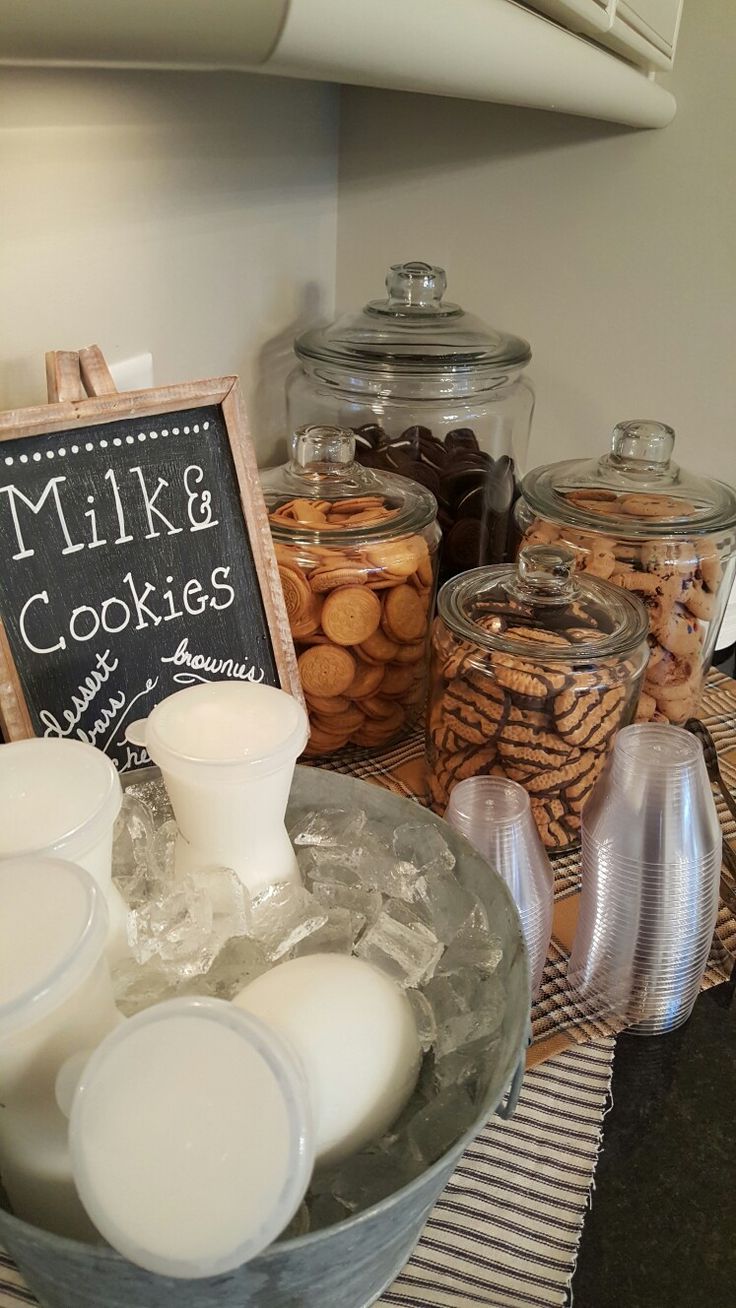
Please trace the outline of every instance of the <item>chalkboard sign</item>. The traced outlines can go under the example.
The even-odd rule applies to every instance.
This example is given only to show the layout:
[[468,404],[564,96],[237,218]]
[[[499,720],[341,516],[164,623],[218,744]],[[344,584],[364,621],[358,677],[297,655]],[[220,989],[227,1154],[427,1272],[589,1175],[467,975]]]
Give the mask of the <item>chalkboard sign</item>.
[[294,654],[264,505],[237,380],[227,379],[57,404],[0,415],[0,711],[5,737],[15,739],[33,734],[81,739],[103,749],[122,772],[148,762],[143,750],[126,742],[125,728],[173,691],[198,682],[226,679],[265,682],[300,694]]

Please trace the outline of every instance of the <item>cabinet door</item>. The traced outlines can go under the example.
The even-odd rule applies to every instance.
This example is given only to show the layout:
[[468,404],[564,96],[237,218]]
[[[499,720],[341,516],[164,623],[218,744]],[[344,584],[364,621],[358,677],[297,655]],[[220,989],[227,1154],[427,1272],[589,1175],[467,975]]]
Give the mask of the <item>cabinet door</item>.
[[636,32],[653,43],[657,48],[670,55],[674,53],[682,6],[682,0],[619,0],[616,9],[616,16],[620,23],[629,25]]

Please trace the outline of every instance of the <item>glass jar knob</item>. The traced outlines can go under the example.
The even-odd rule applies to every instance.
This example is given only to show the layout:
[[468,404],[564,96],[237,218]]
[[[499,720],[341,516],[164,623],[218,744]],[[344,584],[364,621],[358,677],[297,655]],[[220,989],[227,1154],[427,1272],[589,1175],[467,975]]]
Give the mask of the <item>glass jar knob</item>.
[[573,550],[563,545],[534,545],[522,548],[519,553],[517,565],[517,574],[512,586],[513,593],[528,602],[569,603],[579,591],[574,581],[575,557]]
[[655,421],[634,419],[617,424],[612,433],[610,463],[621,468],[634,467],[637,471],[648,470],[655,472],[664,471],[669,465],[675,441],[675,432],[669,425]]
[[302,475],[310,475],[322,477],[340,474],[355,461],[355,437],[353,433],[340,427],[324,425],[305,425],[294,432],[291,441],[291,455],[292,469]]
[[419,261],[412,261],[407,263],[392,265],[386,277],[386,284],[389,306],[394,309],[403,307],[417,309],[436,310],[440,304],[447,285],[445,269]]

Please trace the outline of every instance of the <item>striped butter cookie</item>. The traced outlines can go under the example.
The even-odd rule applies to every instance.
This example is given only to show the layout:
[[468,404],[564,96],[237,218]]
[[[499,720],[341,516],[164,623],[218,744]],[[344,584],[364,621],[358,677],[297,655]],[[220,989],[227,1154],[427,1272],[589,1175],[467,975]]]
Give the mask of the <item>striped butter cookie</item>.
[[482,693],[458,677],[447,688],[443,701],[444,714],[447,722],[459,736],[470,744],[483,745],[503,728],[510,707],[508,698],[494,682],[486,682]]
[[502,653],[495,653],[493,657],[494,674],[498,684],[508,690],[514,698],[520,699],[528,703],[541,703],[551,696],[560,693],[568,683],[568,676],[564,670],[541,668],[535,665]]
[[498,751],[504,763],[510,764],[531,774],[535,774],[545,769],[554,769],[563,767],[578,755],[578,752],[559,736],[550,731],[542,731],[532,726],[507,724],[497,742]]
[[599,750],[605,748],[618,728],[625,699],[625,689],[619,685],[599,692],[587,693],[577,693],[573,690],[566,690],[556,697],[553,703],[553,714],[556,730],[560,736],[574,746]]

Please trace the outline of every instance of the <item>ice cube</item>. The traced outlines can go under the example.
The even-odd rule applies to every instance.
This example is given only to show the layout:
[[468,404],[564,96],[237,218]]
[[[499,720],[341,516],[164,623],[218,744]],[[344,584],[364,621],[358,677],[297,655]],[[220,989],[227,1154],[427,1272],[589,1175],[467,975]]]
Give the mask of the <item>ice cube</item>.
[[425,988],[424,992],[432,1007],[437,1027],[437,1034],[434,1047],[438,1059],[470,1046],[487,1043],[498,1029],[502,1021],[505,1004],[505,990],[499,978],[484,976],[469,970],[455,975],[436,975]]
[[328,808],[323,810],[308,813],[291,828],[289,832],[292,842],[295,846],[352,847],[356,842],[366,823],[366,813],[360,810],[346,810],[334,808]]
[[230,1001],[247,985],[269,969],[270,964],[263,946],[258,942],[247,936],[238,936],[227,941],[220,950],[206,973],[197,978],[199,985],[199,993]]
[[112,862],[112,877],[128,904],[134,904],[144,895],[149,877],[149,857],[154,838],[154,827],[150,811],[141,800],[126,793],[114,827]]
[[393,837],[393,849],[398,859],[413,863],[419,870],[452,871],[456,860],[439,830],[427,819],[421,822],[406,823],[395,829]]
[[365,889],[333,879],[313,880],[311,887],[312,892],[319,902],[329,909],[336,908],[348,909],[353,918],[356,937],[365,925],[374,921],[382,908],[382,897],[378,891]]
[[432,1077],[437,1091],[441,1091],[455,1085],[466,1085],[476,1103],[485,1091],[497,1061],[500,1042],[500,1033],[496,1033],[482,1048],[476,1045],[451,1052],[443,1057],[435,1059],[432,1071]]
[[358,885],[358,876],[348,861],[344,850],[321,847],[306,847],[298,850],[297,861],[300,872],[307,885],[319,880],[337,881],[345,885]]
[[419,1110],[412,1119],[407,1128],[408,1141],[418,1159],[427,1167],[442,1157],[451,1146],[455,1144],[473,1122],[477,1114],[477,1108],[469,1091],[465,1086],[452,1086],[442,1092]]
[[173,880],[175,875],[175,849],[178,836],[178,830],[176,822],[172,819],[165,822],[157,829],[150,853],[151,869],[153,876],[160,881],[167,882]]
[[174,816],[168,794],[161,776],[151,779],[134,782],[126,788],[126,794],[141,801],[149,811],[155,829]]
[[212,929],[218,951],[231,937],[243,936],[250,930],[251,902],[248,892],[236,873],[229,868],[214,865],[192,869],[187,878],[190,884],[199,888],[208,896],[212,911]]
[[203,884],[189,877],[183,877],[166,886],[158,881],[153,897],[143,902],[128,914],[128,942],[138,963],[145,963],[157,955],[164,965],[170,964],[172,972],[182,977],[198,975],[209,968],[220,946],[213,933],[213,913],[211,901]]
[[480,918],[474,915],[465,922],[446,949],[438,967],[440,973],[451,973],[463,971],[467,968],[475,968],[490,974],[494,973],[502,959],[503,953],[500,939],[487,929]]
[[471,921],[479,931],[487,927],[487,916],[485,910],[476,896],[466,889],[451,872],[443,868],[430,868],[416,879],[413,889],[412,904],[421,918],[440,940],[447,944],[452,940],[467,922]]
[[294,956],[317,953],[336,953],[351,954],[356,931],[353,915],[346,909],[342,908],[327,909],[327,918],[323,925],[303,938],[291,951]]
[[352,851],[348,864],[354,872],[359,883],[362,887],[376,890],[387,896],[402,899],[408,902],[411,900],[414,886],[419,873],[414,865],[404,860],[400,860],[387,850],[378,838],[369,835]]
[[402,987],[413,987],[423,984],[432,976],[442,952],[442,946],[431,932],[420,923],[405,925],[383,911],[373,924],[365,932],[356,946],[355,953],[389,975]]
[[416,989],[409,989],[407,993],[415,1018],[420,1046],[425,1052],[431,1048],[436,1038],[437,1032],[436,1023],[433,1010],[430,1003],[424,994]]
[[289,883],[279,883],[268,888],[253,900],[251,933],[262,944],[272,962],[285,956],[309,935],[323,927],[327,920],[327,911],[311,893],[302,886]]
[[139,964],[133,956],[127,954],[115,967],[112,974],[113,990],[117,1006],[125,1017],[129,1017],[149,1006],[177,996],[177,983],[164,968],[159,958],[154,956],[146,964]]

